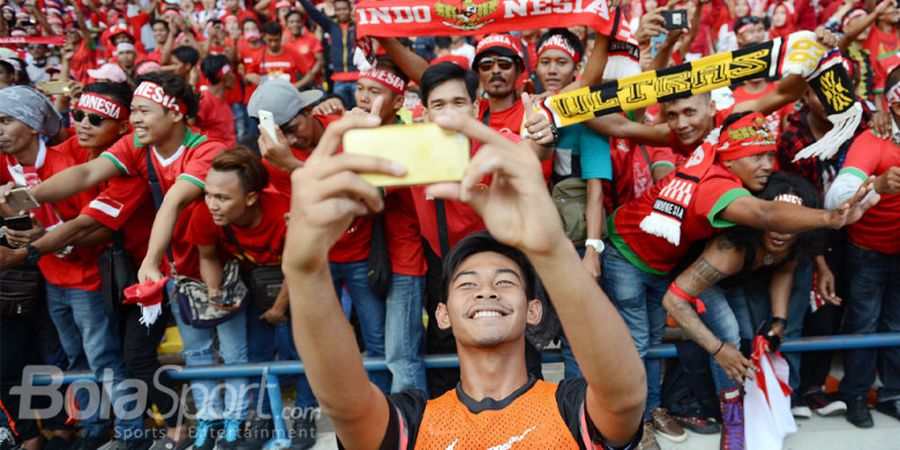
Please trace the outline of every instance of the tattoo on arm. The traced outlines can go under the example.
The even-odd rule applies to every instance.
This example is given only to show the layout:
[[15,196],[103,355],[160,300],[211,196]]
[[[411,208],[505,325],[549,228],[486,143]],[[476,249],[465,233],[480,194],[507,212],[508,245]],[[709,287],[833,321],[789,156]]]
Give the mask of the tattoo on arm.
[[729,250],[737,248],[737,244],[725,235],[723,234],[716,238],[716,248],[719,250]]
[[674,299],[675,304],[673,309],[669,311],[688,336],[708,352],[713,352],[718,348],[720,341],[714,334],[702,321],[697,313],[689,303],[681,299]]
[[[667,292],[668,302],[663,302],[669,305],[669,312],[689,337],[709,352],[715,351],[720,343],[719,338],[704,324],[691,304]],[[707,289],[727,276],[702,256],[678,278],[677,284],[689,295],[696,298]]]
[[685,274],[687,278],[686,283],[678,285],[688,294],[694,297],[698,297],[701,293],[727,276],[724,273],[714,266],[702,256],[697,261],[688,268]]

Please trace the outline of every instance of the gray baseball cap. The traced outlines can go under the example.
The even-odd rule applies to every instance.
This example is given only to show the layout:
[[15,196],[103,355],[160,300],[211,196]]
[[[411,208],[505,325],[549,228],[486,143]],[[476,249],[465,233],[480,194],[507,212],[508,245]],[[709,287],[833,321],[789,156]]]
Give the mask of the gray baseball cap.
[[248,103],[248,113],[251,117],[259,119],[259,110],[265,110],[272,113],[276,125],[280,126],[287,123],[299,114],[302,110],[315,103],[324,96],[323,92],[315,89],[303,91],[299,91],[295,86],[283,79],[274,78],[266,81],[255,90]]
[[61,125],[61,115],[45,96],[38,91],[30,87],[18,85],[0,89],[0,112],[22,122],[42,135],[47,136],[54,136],[59,132]]

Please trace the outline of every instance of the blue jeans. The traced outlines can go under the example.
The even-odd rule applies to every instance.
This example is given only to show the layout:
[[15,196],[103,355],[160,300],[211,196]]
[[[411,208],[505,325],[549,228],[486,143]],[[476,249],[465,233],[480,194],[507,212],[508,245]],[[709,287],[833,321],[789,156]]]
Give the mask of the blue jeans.
[[613,246],[607,246],[602,256],[601,262],[602,266],[601,285],[623,318],[631,333],[632,338],[647,371],[648,393],[645,414],[645,418],[649,418],[649,412],[661,405],[661,366],[659,359],[645,359],[646,354],[650,346],[660,344],[665,330],[666,313],[661,302],[671,280],[671,275],[656,275],[643,271],[632,264],[617,252]]
[[425,276],[411,276],[393,273],[386,303],[385,340],[386,363],[392,375],[391,392],[398,392],[409,389],[416,389],[427,393],[427,386],[424,362],[422,358],[422,344],[424,336],[424,326],[422,321],[425,284]]
[[[294,345],[289,322],[273,325],[259,318],[262,313],[251,304],[247,308],[249,359],[251,363],[274,361],[276,356],[282,361],[300,361]],[[317,402],[305,376],[296,376],[296,390],[295,407],[299,409],[312,408],[317,407]],[[257,408],[258,413],[267,414],[271,413],[268,395],[264,393],[258,395],[259,389],[253,388],[255,403],[252,407]],[[281,378],[287,380],[289,376]]]
[[[213,328],[196,328],[184,323],[180,314],[177,301],[171,301],[170,305],[184,346],[183,350],[186,366],[212,366],[217,364],[214,344],[214,332],[219,338],[219,352],[226,365],[244,364],[248,362],[247,325],[246,307],[231,319]],[[248,406],[248,386],[249,382],[247,378],[227,378],[223,385],[213,380],[196,380],[191,382],[191,389],[196,409],[197,420],[207,421],[223,419],[241,420],[245,418]],[[170,299],[175,299],[174,290],[174,282],[170,279],[167,285]],[[225,407],[223,412],[219,391],[224,389]]]
[[[706,312],[698,315],[711,332],[722,341],[740,347],[740,334],[738,321],[722,289],[717,286],[713,286],[699,295],[706,308]],[[711,354],[709,358],[712,376],[717,392],[728,390],[738,386],[739,382],[730,380],[726,372],[720,367]]]
[[[115,413],[115,428],[116,438],[123,441],[142,439],[144,410],[137,410],[135,400],[122,405],[115,404],[126,393],[132,398],[135,394],[118,385],[128,378],[121,351],[121,343],[116,319],[105,306],[102,292],[58,287],[48,282],[45,287],[48,309],[69,362],[67,370],[91,370],[105,389],[112,389],[106,392]],[[84,437],[98,437],[106,435],[109,425],[109,418],[101,418],[100,398],[91,398],[89,389],[77,389],[76,399],[80,407],[94,411],[79,422]]]
[[336,81],[333,87],[333,92],[341,97],[346,109],[348,111],[356,106],[355,103],[356,82]]
[[[771,301],[769,293],[769,278],[764,279],[755,279],[751,282],[728,290],[727,296],[740,326],[740,339],[752,340],[760,324],[771,317]],[[792,290],[789,298],[787,324],[784,333],[784,338],[799,338],[802,334],[804,321],[809,304],[812,285],[812,262],[799,264],[794,274]],[[784,355],[790,366],[789,381],[789,386],[797,392],[800,384],[800,363],[802,355],[798,353],[785,353]]]
[[[889,255],[862,249],[851,244],[847,248],[846,280],[848,288],[845,300],[844,334],[868,334],[900,331],[900,254]],[[846,397],[864,397],[874,382],[877,369],[883,385],[878,391],[878,402],[900,399],[900,347],[848,350],[844,352],[845,375],[840,384],[840,392]]]
[[[329,263],[336,295],[340,298],[343,286],[345,286],[351,298],[353,309],[357,312],[367,356],[380,357],[385,357],[385,302],[376,297],[369,286],[367,261],[346,263]],[[390,386],[390,374],[385,372],[369,372],[369,379],[385,392],[389,392]]]

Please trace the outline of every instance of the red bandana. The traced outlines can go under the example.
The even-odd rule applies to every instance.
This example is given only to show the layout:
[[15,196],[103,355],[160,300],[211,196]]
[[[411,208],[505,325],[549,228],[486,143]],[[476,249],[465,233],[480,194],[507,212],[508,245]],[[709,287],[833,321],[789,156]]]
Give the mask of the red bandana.
[[90,93],[84,93],[80,98],[78,104],[78,108],[86,112],[92,112],[111,119],[118,120],[125,118],[126,110],[121,104],[107,97],[92,92]]
[[761,153],[774,152],[777,148],[776,143],[765,124],[765,117],[756,111],[742,117],[721,132],[717,146],[716,153],[719,160],[726,161],[734,160]]
[[160,105],[164,108],[185,114],[187,113],[186,107],[176,98],[166,94],[161,86],[149,81],[144,81],[134,90],[134,96],[144,98]]
[[406,88],[406,83],[397,75],[388,71],[380,69],[373,68],[360,72],[359,77],[369,79],[382,84],[395,93],[399,95],[403,95]]

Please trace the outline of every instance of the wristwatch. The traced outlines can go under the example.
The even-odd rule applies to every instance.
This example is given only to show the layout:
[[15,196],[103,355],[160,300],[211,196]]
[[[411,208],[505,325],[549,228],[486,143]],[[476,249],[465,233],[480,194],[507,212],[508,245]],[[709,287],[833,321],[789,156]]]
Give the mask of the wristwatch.
[[600,239],[587,239],[585,242],[585,246],[594,248],[598,254],[602,254],[605,248],[605,243]]
[[27,255],[25,261],[26,262],[33,265],[37,263],[42,256],[37,248],[30,244],[28,244],[24,247],[27,251]]

